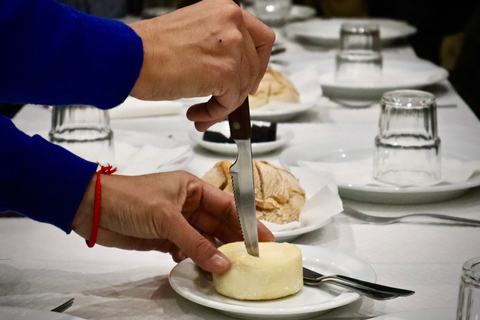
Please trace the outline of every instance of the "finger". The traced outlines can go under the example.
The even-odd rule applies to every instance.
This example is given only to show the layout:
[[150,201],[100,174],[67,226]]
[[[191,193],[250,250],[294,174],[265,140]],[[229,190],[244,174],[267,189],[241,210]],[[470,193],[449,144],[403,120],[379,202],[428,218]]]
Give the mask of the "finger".
[[197,104],[190,107],[187,111],[186,115],[189,120],[197,122],[211,123],[213,124],[220,121],[224,120],[231,110],[219,103],[215,97],[211,97],[207,102]]
[[243,10],[243,15],[246,26],[255,46],[256,50],[259,60],[259,72],[256,78],[255,83],[253,89],[250,93],[252,94],[256,92],[259,84],[268,66],[269,61],[273,45],[275,41],[275,34],[272,29],[268,27],[246,10]]
[[275,237],[271,231],[260,221],[257,220],[258,233],[259,241],[264,242],[273,242],[275,241]]
[[171,230],[169,237],[178,247],[198,265],[203,269],[210,272],[222,273],[226,271],[230,268],[231,264],[227,257],[222,254],[210,241],[201,235],[179,214],[177,220],[173,221],[175,226],[175,230]]

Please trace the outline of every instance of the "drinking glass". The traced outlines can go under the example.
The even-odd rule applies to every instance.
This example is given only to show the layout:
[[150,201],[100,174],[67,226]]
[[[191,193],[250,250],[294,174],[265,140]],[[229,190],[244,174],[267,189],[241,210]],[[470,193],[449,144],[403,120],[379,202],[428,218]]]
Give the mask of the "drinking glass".
[[382,69],[383,61],[380,42],[380,30],[378,24],[342,23],[340,31],[340,44],[339,49],[336,55],[336,61],[335,78],[336,82],[345,84],[352,83],[372,84],[380,82],[382,78]]
[[290,11],[292,7],[292,0],[254,0],[253,5],[257,18],[263,22],[267,25],[275,29],[276,28],[280,29],[284,27],[288,21],[290,15]]
[[462,267],[461,279],[458,302],[457,309],[457,320],[476,320],[480,319],[480,257],[469,259]]
[[88,105],[70,105],[66,106],[54,106],[52,112],[52,120],[51,129],[49,133],[50,142],[54,143],[89,161],[98,162],[103,165],[109,164],[113,164],[114,158],[114,147],[113,132],[110,127],[108,111],[99,109]]
[[436,100],[433,94],[417,90],[397,90],[385,93],[381,100],[381,112],[379,120],[379,132],[375,139],[374,165],[373,174],[374,178],[380,181],[401,186],[411,185],[412,186],[429,184],[441,178],[441,142],[438,136],[437,127]]

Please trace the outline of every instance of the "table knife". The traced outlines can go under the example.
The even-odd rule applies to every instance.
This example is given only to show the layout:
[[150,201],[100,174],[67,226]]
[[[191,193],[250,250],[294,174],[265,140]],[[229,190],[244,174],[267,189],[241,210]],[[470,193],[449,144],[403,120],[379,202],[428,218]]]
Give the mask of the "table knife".
[[257,221],[256,214],[255,198],[251,144],[251,127],[248,96],[241,106],[228,116],[231,137],[236,143],[238,150],[236,161],[230,168],[230,173],[232,177],[233,187],[235,202],[241,226],[247,252],[253,256],[259,257]]

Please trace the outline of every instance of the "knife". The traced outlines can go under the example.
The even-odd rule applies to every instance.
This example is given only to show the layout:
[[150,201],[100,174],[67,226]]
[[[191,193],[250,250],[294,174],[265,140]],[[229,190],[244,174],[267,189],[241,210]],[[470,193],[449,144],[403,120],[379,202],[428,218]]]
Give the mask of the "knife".
[[235,202],[241,226],[245,244],[248,254],[257,257],[259,256],[257,222],[256,213],[252,158],[251,143],[251,128],[248,96],[239,108],[238,108],[228,116],[231,137],[236,143],[238,150],[236,161],[230,168],[230,173],[232,177],[233,187]]

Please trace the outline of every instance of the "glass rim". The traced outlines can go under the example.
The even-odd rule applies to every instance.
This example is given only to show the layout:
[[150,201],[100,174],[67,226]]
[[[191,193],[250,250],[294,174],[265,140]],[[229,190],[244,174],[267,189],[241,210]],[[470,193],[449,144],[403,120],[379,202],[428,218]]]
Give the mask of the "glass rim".
[[381,100],[381,104],[387,104],[391,106],[398,107],[424,108],[436,107],[436,97],[432,93],[425,91],[419,90],[405,89],[403,90],[397,90],[389,91],[383,94]]
[[475,257],[465,262],[462,268],[463,275],[476,282],[480,284],[480,255],[479,257]]

